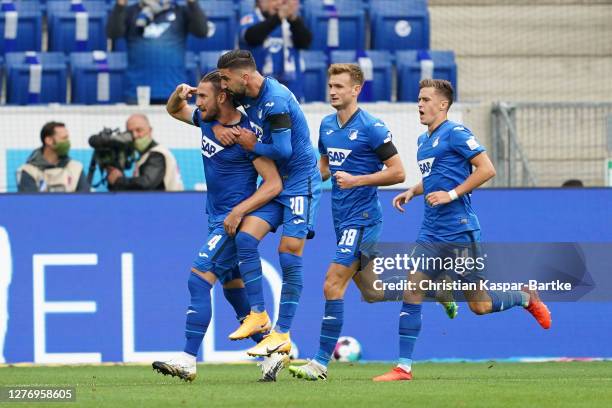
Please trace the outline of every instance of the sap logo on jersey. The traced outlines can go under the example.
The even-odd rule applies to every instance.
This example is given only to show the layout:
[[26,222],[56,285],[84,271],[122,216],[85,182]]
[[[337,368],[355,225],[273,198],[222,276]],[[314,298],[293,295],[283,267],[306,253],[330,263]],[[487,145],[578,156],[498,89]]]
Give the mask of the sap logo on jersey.
[[418,161],[418,164],[423,178],[429,176],[434,162],[435,158],[429,158],[422,160]]
[[334,148],[328,148],[327,151],[330,165],[341,166],[351,153],[353,150]]
[[225,148],[217,144],[210,139],[203,135],[202,140],[202,153],[205,157],[210,158],[216,154],[217,153],[224,149]]

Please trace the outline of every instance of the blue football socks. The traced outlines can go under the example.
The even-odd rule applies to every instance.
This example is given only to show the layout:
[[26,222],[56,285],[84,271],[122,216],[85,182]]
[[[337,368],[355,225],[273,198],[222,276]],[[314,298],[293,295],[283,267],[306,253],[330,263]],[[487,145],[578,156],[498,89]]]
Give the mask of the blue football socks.
[[320,348],[314,358],[315,361],[326,367],[328,365],[337,342],[340,335],[343,323],[344,302],[343,298],[338,300],[327,300],[325,304],[325,312],[322,321],[320,340]]

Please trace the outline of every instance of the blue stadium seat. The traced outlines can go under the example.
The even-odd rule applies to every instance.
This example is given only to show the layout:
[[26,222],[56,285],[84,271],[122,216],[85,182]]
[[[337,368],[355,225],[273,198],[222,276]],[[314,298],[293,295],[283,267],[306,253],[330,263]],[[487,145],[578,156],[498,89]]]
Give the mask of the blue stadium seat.
[[83,49],[79,49],[75,36],[76,26],[76,13],[71,11],[71,5],[70,1],[60,0],[49,0],[47,4],[49,43],[49,51],[60,51],[68,53],[82,51],[107,50],[107,42],[105,29],[107,18],[107,6],[104,1],[88,0],[84,0],[83,4],[88,14],[88,39]]
[[240,17],[244,16],[244,15],[252,12],[255,8],[255,0],[238,0],[239,4],[238,12]]
[[198,65],[199,56],[193,52],[187,51],[185,58],[185,65],[187,73],[188,83],[191,84],[196,84],[199,82],[200,72],[199,63]]
[[[365,9],[361,0],[336,0],[335,2],[338,13],[339,27],[339,49],[365,49],[366,19]],[[327,38],[329,17],[323,6],[323,0],[307,0],[304,4],[303,11],[306,23],[312,32],[313,38],[311,49],[325,50],[327,47]]]
[[[372,60],[373,68],[373,101],[391,101],[392,91],[392,75],[393,57],[390,52],[381,50],[367,50],[366,55]],[[335,51],[331,53],[331,63],[356,63],[356,51],[353,50],[349,51],[344,50],[342,51]]]
[[[40,98],[39,103],[66,103],[67,68],[65,54],[56,52],[37,54],[42,67],[42,73],[41,77],[42,81]],[[26,63],[26,53],[18,52],[20,53],[6,53],[6,60],[7,84],[7,104],[18,105],[24,105],[28,104],[28,94],[30,75],[30,65]]]
[[220,56],[225,52],[223,51],[204,51],[199,54],[199,61],[200,73],[205,74],[216,69],[217,65],[217,61]]
[[411,49],[430,49],[430,31],[429,14],[426,0],[404,0],[400,1],[390,0],[372,0],[371,5],[372,49],[400,50]]
[[108,97],[104,100],[100,100],[99,96],[104,99],[104,95],[98,95],[98,91],[104,94],[105,89],[98,90],[98,75],[100,71],[94,57],[93,52],[71,53],[70,56],[72,103],[79,104],[99,104],[124,102],[125,74],[127,67],[127,58],[125,53],[106,53],[109,77]]
[[327,69],[328,67],[326,54],[322,51],[312,50],[313,51],[301,50],[300,55],[304,63],[304,96],[306,102],[319,101],[326,101],[327,77]]
[[15,5],[18,16],[17,31],[13,48],[9,50],[5,43],[4,35],[6,24],[6,16],[4,12],[0,12],[0,53],[11,52],[26,51],[30,50],[37,51],[41,51],[42,25],[42,11],[38,1],[17,1]]
[[[398,51],[396,54],[398,77],[398,101],[405,101],[414,102],[418,100],[419,86],[419,82],[421,78],[421,63],[419,59],[419,51]],[[445,79],[450,81],[455,90],[455,98],[457,98],[457,66],[455,62],[455,56],[453,51],[429,51],[429,55],[433,63],[433,77],[437,79]]]
[[199,52],[209,50],[222,50],[233,49],[236,47],[238,23],[233,1],[229,0],[209,0],[207,1],[200,1],[200,5],[208,17],[208,36],[205,38],[200,38],[189,35],[187,39],[187,49],[194,52]]

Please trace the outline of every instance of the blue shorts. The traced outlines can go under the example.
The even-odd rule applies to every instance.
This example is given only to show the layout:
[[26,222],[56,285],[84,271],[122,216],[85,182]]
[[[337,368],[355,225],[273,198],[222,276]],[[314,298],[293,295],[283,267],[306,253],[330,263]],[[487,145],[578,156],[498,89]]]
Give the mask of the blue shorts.
[[336,230],[337,244],[336,253],[332,262],[349,268],[356,260],[360,260],[362,256],[371,258],[376,256],[376,247],[380,239],[382,231],[382,221],[370,226],[351,226]]
[[[484,269],[480,269],[473,267],[467,268],[467,264],[464,264],[465,260],[469,258],[475,260],[481,256],[480,239],[480,230],[474,230],[447,236],[440,237],[424,232],[420,232],[411,256],[415,258],[421,257],[431,259],[431,262],[422,262],[418,270],[424,273],[431,279],[436,279],[441,273],[451,272],[455,275],[453,278],[469,281],[478,281],[484,278]],[[444,263],[449,263],[449,259],[453,260],[454,267],[449,270]],[[445,262],[437,262],[433,259],[440,259]]]
[[201,272],[212,272],[219,280],[223,284],[231,280],[236,279],[241,277],[238,267],[238,263],[237,252],[234,238],[227,235],[223,227],[223,221],[209,224],[209,232],[205,243],[199,251],[198,255],[193,263],[193,268]]
[[289,195],[282,193],[275,199],[259,209],[249,214],[262,219],[268,223],[271,227],[272,232],[275,232],[282,224],[283,228],[282,236],[294,237],[300,239],[314,237],[314,229],[317,219],[321,193],[321,189],[320,176],[317,175],[308,180],[308,187],[304,195]]

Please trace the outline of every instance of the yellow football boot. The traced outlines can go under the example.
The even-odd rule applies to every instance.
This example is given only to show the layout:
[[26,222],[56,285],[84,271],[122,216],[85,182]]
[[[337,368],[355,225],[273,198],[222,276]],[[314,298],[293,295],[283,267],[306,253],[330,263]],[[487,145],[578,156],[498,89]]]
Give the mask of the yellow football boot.
[[229,340],[239,340],[247,338],[255,334],[269,331],[271,327],[271,323],[268,315],[266,311],[259,313],[251,311],[248,316],[244,319],[238,329],[229,335]]
[[268,356],[274,353],[288,354],[291,350],[291,341],[289,333],[279,333],[273,330],[259,343],[253,347],[246,351],[249,356]]

